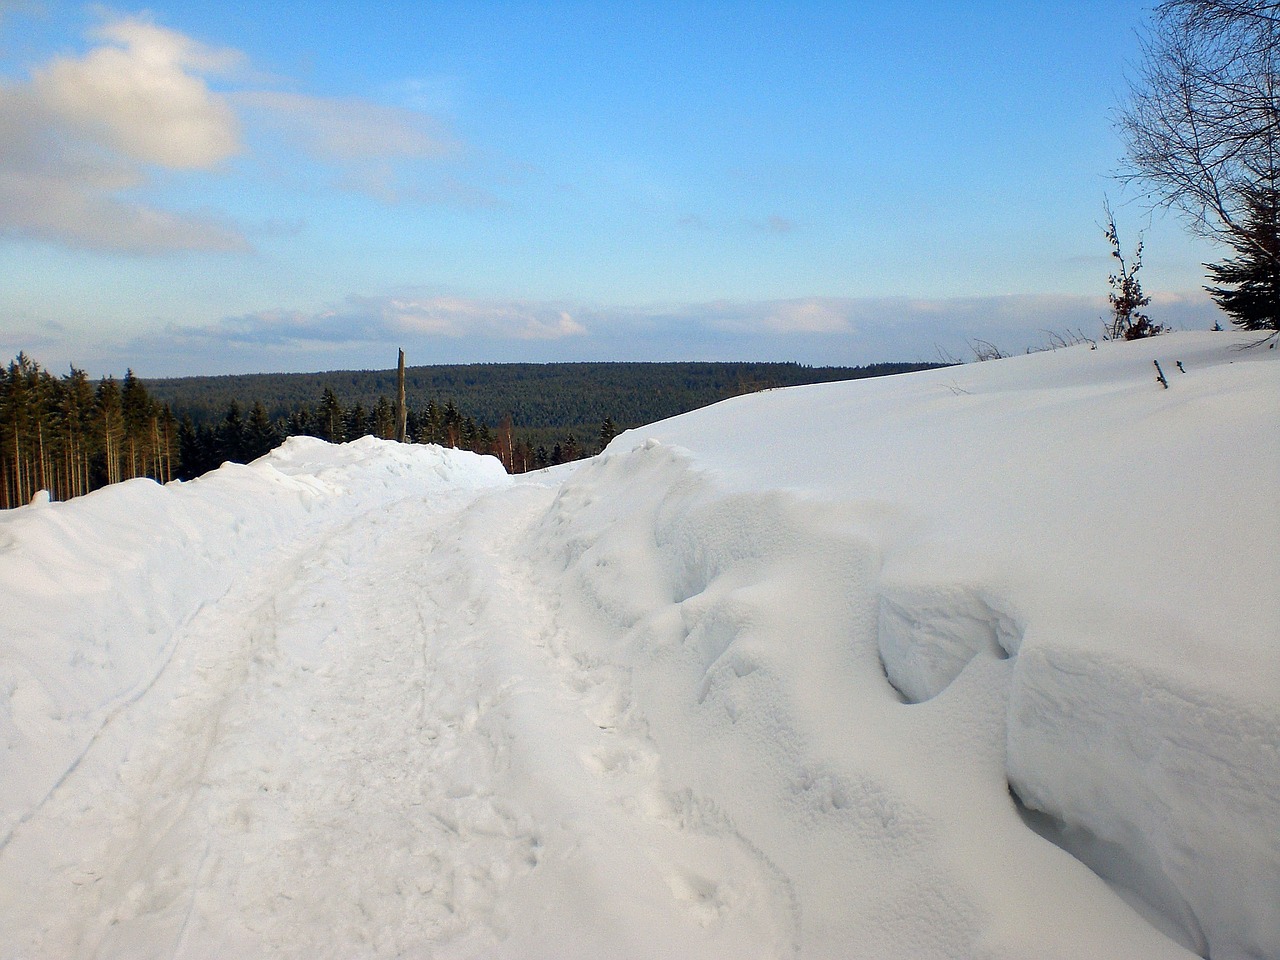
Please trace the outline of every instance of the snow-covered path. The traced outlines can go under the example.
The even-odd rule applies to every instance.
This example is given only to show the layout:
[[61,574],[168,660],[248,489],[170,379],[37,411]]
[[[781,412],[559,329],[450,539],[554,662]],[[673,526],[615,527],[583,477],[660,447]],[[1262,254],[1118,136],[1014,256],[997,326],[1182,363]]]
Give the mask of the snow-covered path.
[[[574,942],[623,957],[643,943],[667,956],[789,955],[794,911],[783,886],[738,837],[704,824],[688,826],[642,791],[654,777],[658,759],[640,731],[625,732],[626,686],[607,667],[583,665],[558,650],[556,613],[509,548],[546,509],[553,491],[528,485],[479,505],[474,491],[394,502],[291,549],[200,611],[178,636],[175,654],[145,695],[114,716],[80,763],[0,855],[5,956],[223,957],[230,951],[273,956],[561,956]],[[734,881],[740,913],[726,925],[701,873],[714,864]],[[644,904],[658,875],[668,886],[658,903]],[[689,920],[670,929],[671,912]]]
[[[387,866],[413,854],[412,829],[395,825],[418,814],[429,838],[445,789],[438,771],[459,758],[458,729],[475,726],[485,693],[465,657],[465,644],[446,652],[430,641],[424,600],[416,595],[431,542],[384,544],[404,509],[365,514],[275,560],[204,609],[180,632],[175,655],[145,696],[112,719],[105,734],[39,812],[17,832],[0,865],[9,916],[29,923],[11,942],[38,955],[168,955],[181,943],[227,944],[236,934],[221,928],[212,942],[200,935],[202,918],[211,905],[247,920],[246,943],[306,950],[298,932],[350,922],[357,941],[369,900],[379,907],[362,925],[379,931],[396,898],[381,904],[380,891],[351,890],[367,876],[367,856]],[[403,877],[389,870],[389,883],[438,892],[439,911],[413,910],[414,921],[429,926],[450,922],[450,876],[431,876],[425,863],[410,863]],[[420,511],[408,535],[430,538],[444,511]],[[22,882],[14,871],[39,879],[40,885]],[[492,742],[471,736],[471,746]]]
[[[1280,508],[1249,493],[1280,468],[1278,365],[1217,335],[1043,356],[917,376],[754,395],[618,438],[606,454],[580,466],[513,482],[491,458],[369,440],[336,447],[297,438],[258,463],[163,488],[140,482],[0,516],[0,585],[10,615],[0,652],[0,960],[77,957],[770,958],[1258,958],[1280,951],[1280,603],[1273,592]],[[1150,351],[1177,348],[1188,372],[1161,393],[1149,385]],[[741,444],[747,423],[769,452]]]

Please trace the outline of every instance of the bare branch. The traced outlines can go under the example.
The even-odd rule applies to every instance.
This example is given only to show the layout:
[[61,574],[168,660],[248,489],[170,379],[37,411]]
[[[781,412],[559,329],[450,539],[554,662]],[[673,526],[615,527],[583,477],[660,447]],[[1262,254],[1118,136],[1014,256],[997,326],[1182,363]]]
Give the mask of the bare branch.
[[1246,220],[1250,190],[1280,186],[1280,3],[1269,0],[1166,0],[1156,8],[1153,28],[1144,42],[1144,63],[1131,85],[1131,97],[1119,120],[1128,145],[1123,181],[1145,185],[1154,204],[1182,211],[1195,234],[1231,244],[1247,237]]

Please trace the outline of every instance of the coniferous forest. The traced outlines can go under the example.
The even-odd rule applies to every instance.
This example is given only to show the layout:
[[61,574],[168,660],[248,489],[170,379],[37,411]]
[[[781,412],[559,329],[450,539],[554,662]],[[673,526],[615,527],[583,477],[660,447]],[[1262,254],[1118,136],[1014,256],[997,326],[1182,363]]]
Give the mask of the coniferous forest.
[[[128,370],[121,381],[109,375],[95,383],[79,368],[58,377],[23,353],[0,370],[0,508],[27,504],[40,490],[61,501],[116,482],[145,476],[160,482],[197,477],[227,461],[249,463],[292,435],[307,435],[340,443],[368,436],[395,438],[395,371],[345,371],[311,374],[266,374],[145,380]],[[411,442],[434,443],[498,457],[511,474],[568,462],[600,452],[618,432],[737,395],[775,387],[877,376],[928,368],[938,364],[887,363],[861,367],[808,367],[793,363],[563,363],[559,364],[486,364],[415,367],[406,371],[406,435]]]
[[69,499],[110,483],[145,476],[164,482],[176,477],[180,468],[179,427],[170,410],[153,400],[131,370],[122,381],[107,376],[94,385],[84,371],[73,368],[61,378],[53,375],[22,353],[0,373],[0,506],[7,508],[28,503],[42,489],[55,499]]

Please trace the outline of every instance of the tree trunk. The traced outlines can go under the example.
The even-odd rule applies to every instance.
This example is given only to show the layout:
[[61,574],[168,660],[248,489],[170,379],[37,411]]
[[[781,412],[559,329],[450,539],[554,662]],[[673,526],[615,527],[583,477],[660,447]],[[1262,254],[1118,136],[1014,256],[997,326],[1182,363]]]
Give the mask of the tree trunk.
[[47,491],[50,489],[48,479],[47,463],[43,439],[43,425],[38,422],[37,428],[39,466],[39,488]]
[[23,465],[19,440],[19,429],[15,421],[14,442],[14,463],[16,486],[16,505],[20,505],[28,501],[25,493],[25,489]]

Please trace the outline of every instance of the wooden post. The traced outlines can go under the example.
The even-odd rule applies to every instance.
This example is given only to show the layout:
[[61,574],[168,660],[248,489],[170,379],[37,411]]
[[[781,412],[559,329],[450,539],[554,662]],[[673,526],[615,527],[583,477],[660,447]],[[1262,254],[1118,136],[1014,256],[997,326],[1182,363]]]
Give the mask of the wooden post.
[[405,386],[405,356],[404,351],[401,347],[398,358],[396,416],[395,439],[399,442],[406,442],[407,424],[407,416]]

